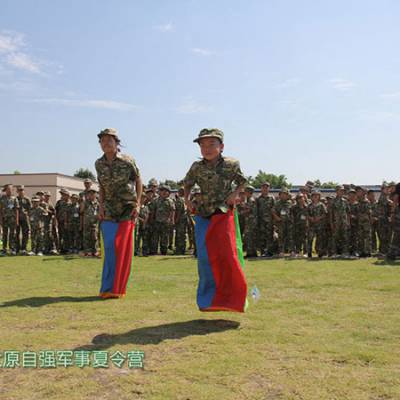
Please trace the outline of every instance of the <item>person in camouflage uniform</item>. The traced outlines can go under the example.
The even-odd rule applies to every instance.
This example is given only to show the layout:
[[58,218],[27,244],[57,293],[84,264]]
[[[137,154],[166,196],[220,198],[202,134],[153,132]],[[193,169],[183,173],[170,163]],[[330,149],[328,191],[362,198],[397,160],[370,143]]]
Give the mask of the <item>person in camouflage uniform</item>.
[[69,240],[69,252],[77,254],[80,250],[82,245],[81,240],[81,218],[80,211],[79,196],[76,194],[71,194],[71,202],[67,210],[67,228]]
[[372,215],[371,204],[367,198],[367,194],[365,189],[361,187],[356,187],[357,196],[358,202],[358,232],[357,237],[358,249],[360,257],[371,257],[371,231]]
[[17,198],[20,207],[19,212],[19,223],[16,229],[16,242],[17,244],[16,248],[17,254],[19,251],[23,255],[27,255],[27,245],[29,238],[30,231],[29,216],[29,211],[31,208],[31,202],[29,198],[25,196],[24,186],[22,185],[17,187],[18,194]]
[[44,254],[48,254],[57,255],[58,241],[57,225],[55,215],[55,208],[50,200],[51,195],[50,192],[44,192],[44,202],[45,206],[43,208],[47,211],[47,215],[45,216],[44,231]]
[[29,217],[31,229],[31,251],[28,255],[35,255],[42,256],[44,247],[44,229],[45,219],[47,215],[47,211],[40,206],[41,199],[36,196],[32,198],[32,207],[29,213]]
[[99,214],[100,220],[109,220],[119,222],[133,220],[138,217],[142,192],[142,183],[139,170],[133,158],[127,155],[120,153],[119,148],[120,141],[116,129],[112,128],[107,128],[100,132],[98,136],[104,155],[95,161],[95,167],[100,188],[99,195]]
[[135,255],[140,255],[147,256],[147,250],[145,245],[146,237],[146,229],[148,221],[149,214],[149,210],[147,204],[147,196],[143,193],[142,198],[141,207],[139,212],[138,223],[136,230],[135,245]]
[[358,239],[359,229],[359,205],[356,192],[354,189],[349,189],[347,195],[349,206],[349,251],[350,255],[357,257],[359,256],[359,243]]
[[3,191],[6,193],[0,199],[0,222],[3,229],[3,233],[2,237],[3,245],[2,255],[7,255],[7,247],[9,247],[11,255],[16,255],[16,229],[19,223],[19,203],[17,198],[12,195],[13,186],[10,184],[4,185]]
[[293,223],[292,204],[289,191],[287,188],[282,188],[279,194],[279,198],[275,204],[273,211],[274,220],[277,228],[278,238],[278,248],[279,256],[283,257],[285,253],[291,253],[292,256],[294,256],[293,240],[293,231],[292,233]]
[[334,237],[335,245],[335,253],[338,255],[342,255],[348,258],[349,252],[348,232],[349,226],[349,213],[350,211],[348,201],[344,197],[344,186],[336,186],[336,196],[332,203],[332,211],[331,218],[332,216],[331,224]]
[[157,179],[153,178],[148,181],[148,189],[153,193],[152,200],[147,203],[149,211],[149,217],[147,226],[146,230],[146,234],[148,238],[148,255],[157,255],[157,247],[158,245],[157,240],[155,218],[155,204],[158,197],[158,184]]
[[253,196],[255,189],[253,186],[250,185],[245,188],[246,200],[244,204],[244,217],[245,219],[244,224],[245,228],[243,236],[244,240],[244,247],[246,250],[246,257],[257,257],[257,218],[258,214],[257,209],[257,203]]
[[274,228],[273,211],[275,203],[275,200],[273,196],[269,194],[270,186],[269,182],[264,182],[261,186],[261,195],[256,199],[257,204],[258,220],[258,247],[261,252],[262,256],[269,257],[273,255],[274,238],[273,240],[274,232]]
[[383,183],[381,189],[381,194],[378,200],[377,209],[377,215],[378,221],[377,223],[378,227],[379,249],[380,255],[387,254],[390,242],[390,221],[392,201],[389,198],[389,188],[387,184]]
[[335,253],[335,246],[332,228],[330,221],[331,221],[332,209],[333,197],[329,195],[327,196],[326,197],[326,204],[327,216],[325,219],[325,235],[326,251],[328,256],[330,257],[334,255]]
[[81,203],[85,201],[88,193],[92,188],[93,183],[91,179],[87,178],[84,181],[84,191],[80,192],[79,195],[79,202]]
[[386,257],[388,261],[392,261],[396,259],[396,258],[400,256],[400,183],[398,183],[395,188],[395,190],[393,193],[393,197],[394,211],[392,219],[392,224],[393,236],[392,236],[387,255]]
[[171,191],[170,187],[166,185],[162,185],[159,189],[160,196],[158,198],[155,203],[155,210],[154,214],[156,239],[157,246],[155,251],[157,252],[159,244],[161,255],[167,255],[169,228],[174,222],[175,205],[173,200],[169,197]]
[[83,233],[83,256],[97,256],[98,242],[99,208],[99,204],[96,197],[97,191],[92,188],[88,189],[85,195],[85,200],[81,203],[80,207],[81,221],[81,230]]
[[372,253],[376,253],[378,249],[377,235],[378,223],[377,202],[375,196],[375,194],[373,190],[368,190],[367,195],[367,197],[370,203],[371,207],[371,249]]
[[175,202],[175,230],[176,234],[175,239],[175,254],[184,255],[186,250],[186,237],[188,221],[188,216],[186,206],[184,200],[184,187],[179,188]]
[[193,249],[193,256],[197,258],[197,253],[195,237],[195,218],[197,211],[195,211],[199,208],[201,201],[201,192],[199,186],[195,185],[192,190],[190,196],[190,202],[192,206],[191,210],[187,209],[188,217],[188,224],[189,230],[188,228],[189,243],[191,244],[190,248]]
[[143,227],[144,231],[143,234],[142,255],[145,256],[152,255],[154,230],[153,231],[154,217],[154,207],[155,203],[154,192],[151,187],[145,190],[145,197],[146,195],[145,204],[147,209],[146,213],[147,213],[146,223]]
[[247,197],[245,192],[244,190],[239,193],[239,198],[236,207],[238,215],[239,224],[243,242],[243,248],[245,252],[246,250],[246,244],[244,240],[245,222],[246,218],[245,213],[246,215],[246,205]]
[[308,217],[307,198],[301,193],[296,196],[296,204],[292,208],[293,218],[294,228],[293,226],[294,238],[294,250],[297,256],[303,253],[303,256],[306,256],[308,251]]
[[61,194],[61,199],[56,202],[55,208],[59,238],[60,254],[67,254],[69,250],[70,246],[70,240],[68,228],[68,212],[70,205],[70,195],[69,191],[63,188],[58,192]]
[[327,210],[326,206],[322,203],[321,198],[321,193],[317,191],[313,191],[311,194],[311,203],[308,207],[309,234],[308,237],[308,257],[312,258],[313,243],[315,238],[315,248],[316,252],[319,257],[323,257],[326,253],[326,228]]

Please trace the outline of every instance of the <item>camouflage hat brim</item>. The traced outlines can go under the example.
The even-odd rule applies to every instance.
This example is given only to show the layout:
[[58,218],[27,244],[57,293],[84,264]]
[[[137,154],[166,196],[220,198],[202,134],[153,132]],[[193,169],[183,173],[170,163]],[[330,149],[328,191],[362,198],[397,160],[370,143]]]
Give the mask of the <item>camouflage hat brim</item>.
[[222,138],[218,135],[214,134],[207,134],[205,135],[200,136],[202,137],[198,137],[192,141],[195,143],[199,143],[202,139],[207,138],[215,138],[219,140],[222,144],[223,142]]

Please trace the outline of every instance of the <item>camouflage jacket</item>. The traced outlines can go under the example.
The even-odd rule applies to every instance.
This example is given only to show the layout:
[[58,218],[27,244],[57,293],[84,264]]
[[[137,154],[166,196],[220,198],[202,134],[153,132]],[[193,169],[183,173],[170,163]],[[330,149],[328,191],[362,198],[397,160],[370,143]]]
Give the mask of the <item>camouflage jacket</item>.
[[56,217],[58,221],[63,223],[67,221],[68,211],[71,203],[68,201],[69,202],[64,202],[66,201],[60,199],[60,200],[57,201],[55,208],[56,213]]
[[359,218],[359,204],[357,201],[353,203],[349,202],[349,207],[350,225],[353,226],[357,226]]
[[382,193],[377,203],[377,207],[376,212],[378,219],[382,220],[387,222],[391,214],[391,201],[386,195]]
[[311,203],[308,207],[308,216],[312,218],[319,217],[323,217],[318,221],[320,222],[314,222],[310,219],[310,226],[322,226],[325,222],[327,214],[327,209],[325,205],[321,202],[315,203],[317,204]]
[[38,207],[34,207],[30,209],[29,216],[30,224],[32,229],[40,229],[44,228],[45,220],[48,214],[46,210],[39,206]]
[[194,162],[190,168],[184,179],[185,187],[190,189],[197,183],[201,191],[201,203],[195,212],[203,217],[209,217],[218,209],[223,212],[227,212],[228,208],[226,201],[233,190],[233,184],[240,186],[246,184],[246,179],[241,171],[239,161],[231,158],[221,156],[215,164],[211,165],[204,159]]
[[258,225],[257,224],[257,204],[256,200],[252,197],[249,197],[244,205],[244,213],[245,223],[248,228],[253,228]]
[[3,222],[15,221],[16,215],[17,215],[17,211],[19,208],[19,204],[18,200],[15,196],[11,196],[9,197],[5,195],[0,198],[0,214],[3,218]]
[[272,212],[275,205],[275,200],[273,196],[271,195],[264,196],[262,195],[257,198],[257,202],[258,216],[260,222],[271,222],[273,221]]
[[67,219],[69,224],[76,225],[80,225],[80,207],[79,203],[74,204],[70,203],[68,208],[67,211]]
[[83,221],[85,225],[97,224],[98,220],[99,204],[97,200],[92,201],[88,200],[84,200],[83,211]]
[[303,227],[307,226],[308,220],[308,209],[306,203],[302,208],[299,204],[295,204],[292,208],[293,219],[295,226],[302,227]]
[[95,166],[100,189],[103,194],[105,217],[107,219],[119,221],[128,220],[131,218],[131,213],[137,202],[136,193],[136,188],[135,181],[140,177],[140,173],[133,158],[127,155],[117,153],[116,157],[109,163],[104,155],[95,162]]
[[183,198],[181,197],[177,197],[175,200],[175,209],[176,213],[175,214],[175,218],[176,224],[182,223],[186,222],[187,218],[187,215],[185,203]]
[[335,197],[332,202],[331,215],[333,224],[342,224],[347,225],[349,221],[348,222],[348,218],[350,211],[348,201],[344,198]]
[[20,221],[24,221],[28,219],[29,210],[30,210],[32,206],[31,203],[30,199],[26,197],[23,197],[17,196],[17,199],[19,203],[20,208],[19,211],[19,219]]
[[274,211],[276,215],[280,218],[281,218],[281,221],[277,221],[277,223],[288,222],[293,222],[292,205],[291,201],[289,200],[277,200],[274,207]]
[[362,223],[370,223],[372,214],[371,205],[370,201],[365,198],[358,201],[358,214],[359,222]]
[[155,205],[155,221],[158,222],[165,223],[172,222],[171,218],[172,218],[173,213],[175,210],[175,206],[174,201],[170,198],[165,198],[159,197],[156,202]]

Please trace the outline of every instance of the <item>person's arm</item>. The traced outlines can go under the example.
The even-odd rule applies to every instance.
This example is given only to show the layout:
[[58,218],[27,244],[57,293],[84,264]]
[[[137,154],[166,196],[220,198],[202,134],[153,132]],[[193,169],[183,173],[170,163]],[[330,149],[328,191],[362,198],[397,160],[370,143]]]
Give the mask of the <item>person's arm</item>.
[[193,163],[186,175],[184,179],[184,201],[186,206],[190,213],[194,211],[194,207],[192,203],[190,195],[191,195],[191,190],[195,184],[196,182],[196,163]]
[[100,221],[104,220],[105,216],[104,205],[104,190],[100,183],[99,185],[99,219]]
[[137,201],[136,206],[132,211],[132,213],[131,215],[134,220],[138,217],[141,205],[141,201],[143,190],[143,186],[142,181],[140,175],[138,175],[135,182],[136,192]]

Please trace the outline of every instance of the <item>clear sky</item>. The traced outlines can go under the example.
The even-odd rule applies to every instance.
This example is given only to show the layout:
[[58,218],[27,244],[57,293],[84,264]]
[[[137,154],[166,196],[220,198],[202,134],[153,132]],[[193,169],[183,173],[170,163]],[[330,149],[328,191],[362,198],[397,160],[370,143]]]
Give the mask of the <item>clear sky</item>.
[[104,127],[118,128],[127,153],[135,158],[146,181],[151,177],[181,179],[198,154],[198,148],[192,141],[202,127],[218,127],[226,133],[225,154],[240,159],[244,174],[254,176],[259,169],[276,174],[285,174],[291,183],[300,184],[309,179],[364,184],[380,183],[384,178],[399,181],[398,158],[400,139],[400,2],[396,0],[338,0],[332,1],[300,0],[157,0],[84,0],[55,1],[51,0],[0,0],[0,110],[1,130],[0,173],[25,172],[57,172],[71,174],[80,167],[94,169],[94,161],[101,155],[96,134]]

